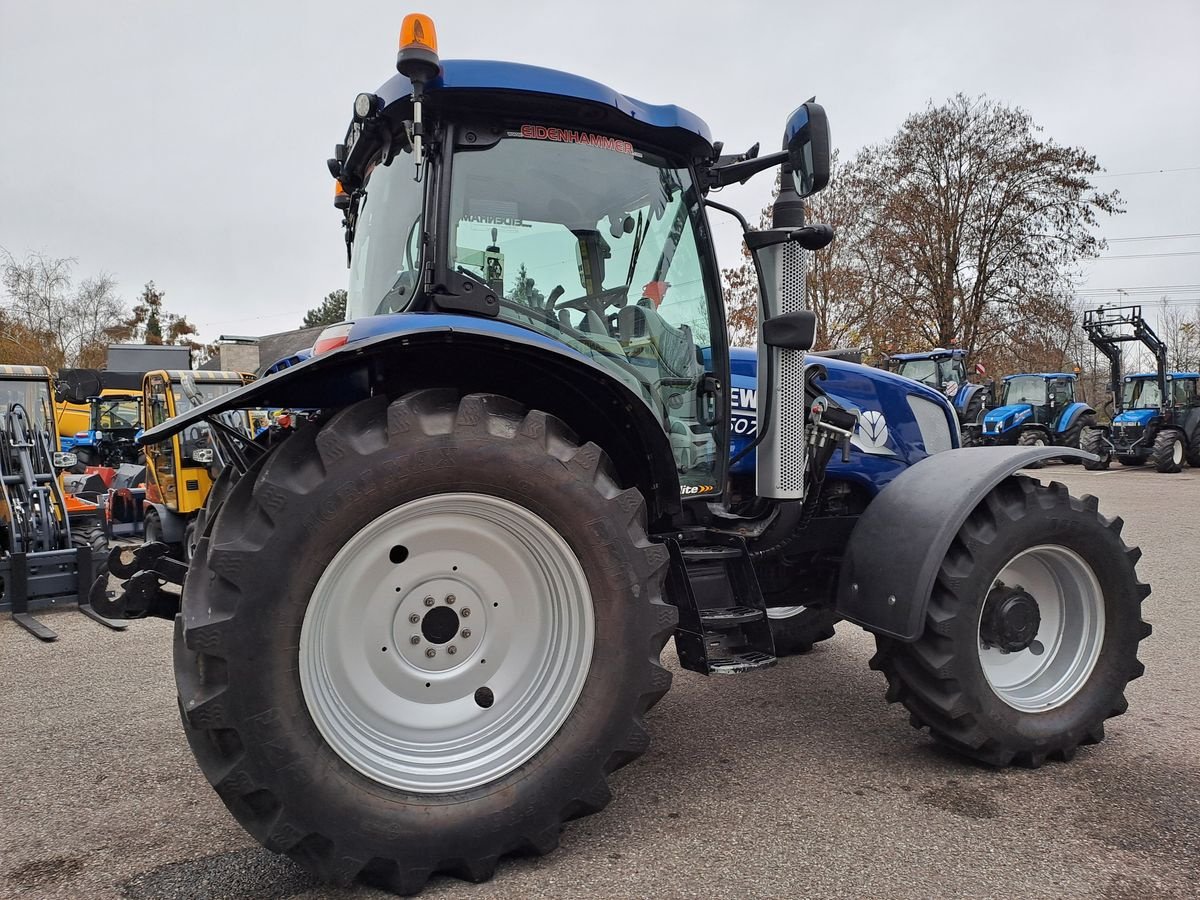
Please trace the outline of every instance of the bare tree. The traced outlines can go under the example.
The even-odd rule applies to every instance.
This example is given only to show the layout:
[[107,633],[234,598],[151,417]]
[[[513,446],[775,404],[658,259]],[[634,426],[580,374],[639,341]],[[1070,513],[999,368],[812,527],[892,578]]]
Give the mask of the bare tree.
[[34,252],[19,260],[7,251],[0,251],[0,265],[7,302],[4,311],[4,322],[8,325],[10,338],[15,331],[27,345],[29,361],[55,368],[101,364],[107,342],[119,336],[126,311],[116,292],[116,281],[105,274],[85,279],[75,288],[71,271],[76,261],[71,258],[56,258]]
[[1095,256],[1104,244],[1092,233],[1099,214],[1120,212],[1118,194],[1097,192],[1088,178],[1101,170],[1094,156],[1040,137],[1040,129],[1026,112],[982,97],[973,99],[960,94],[940,106],[931,105],[907,119],[891,141],[862,151],[853,168],[871,221],[864,237],[874,263],[865,269],[876,290],[891,296],[916,325],[926,345],[960,346],[973,353],[1021,343],[1067,325],[1071,317],[1071,276],[1078,261]]

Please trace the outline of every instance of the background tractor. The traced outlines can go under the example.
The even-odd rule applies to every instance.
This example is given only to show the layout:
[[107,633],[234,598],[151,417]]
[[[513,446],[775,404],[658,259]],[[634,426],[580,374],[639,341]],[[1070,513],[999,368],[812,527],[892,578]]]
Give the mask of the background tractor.
[[[1110,389],[1113,399],[1114,411],[1111,426],[1090,428],[1083,441],[1083,448],[1099,459],[1084,461],[1090,469],[1106,469],[1114,457],[1125,466],[1138,466],[1150,462],[1161,473],[1179,472],[1185,460],[1192,467],[1200,467],[1200,373],[1167,372],[1167,346],[1144,320],[1139,306],[1094,309],[1085,313],[1084,327],[1092,343],[1103,352],[1110,363]],[[1122,376],[1122,347],[1129,342],[1139,342],[1148,349],[1155,362],[1155,371]]]
[[94,579],[106,571],[107,537],[98,505],[64,493],[60,472],[76,463],[74,454],[60,452],[53,408],[49,370],[39,366],[4,365],[0,367],[0,585],[0,611],[9,611],[14,621],[43,641],[54,641],[57,634],[34,617],[30,611],[65,603],[78,603],[80,610],[100,623],[113,628],[124,628],[124,623],[112,622],[95,613],[87,601]]
[[60,438],[62,450],[75,453],[80,469],[92,466],[106,467],[115,469],[126,463],[136,464],[144,458],[144,452],[135,440],[141,429],[141,412],[142,398],[141,394],[112,392],[101,396],[89,397],[88,402],[90,413],[89,427],[70,436],[64,435]]
[[1075,399],[1076,374],[1060,372],[1012,375],[1003,378],[1000,405],[988,411],[983,418],[982,443],[986,445],[1015,445],[1031,447],[1061,447],[1079,449],[1083,431],[1096,425],[1096,412],[1091,406]]
[[893,354],[888,361],[888,368],[897,374],[919,381],[945,393],[955,408],[965,444],[978,443],[981,434],[983,415],[995,402],[994,382],[974,383],[969,380],[965,365],[966,351],[961,349],[950,350],[939,348],[925,352]]
[[[1146,634],[1136,556],[1094,502],[1017,474],[1024,465],[1074,450],[1022,446],[960,449],[956,413],[939,390],[840,358],[811,355],[816,322],[803,303],[807,256],[832,241],[832,228],[804,221],[804,199],[828,183],[830,152],[826,112],[810,100],[786,118],[780,153],[727,153],[700,118],[676,106],[646,104],[587,78],[509,62],[439,60],[432,21],[410,15],[402,25],[397,77],[354,99],[352,121],[330,162],[350,256],[348,320],[323,331],[310,358],[150,427],[143,441],[168,445],[206,421],[229,464],[210,495],[190,565],[167,567],[153,544],[127,561],[136,589],[96,599],[109,614],[175,616],[175,668],[184,728],[200,766],[232,813],[257,839],[331,881],[363,880],[414,893],[437,871],[483,881],[503,854],[550,852],[565,821],[600,810],[610,799],[606,776],[649,748],[644,715],[671,686],[659,653],[671,637],[685,671],[740,677],[771,668],[781,651],[769,611],[804,605],[873,632],[889,697],[951,749],[991,765],[1039,765],[1102,739],[1105,720],[1125,710],[1124,685],[1142,672],[1137,645]],[[733,450],[732,372],[750,361],[729,351],[719,271],[707,216],[715,210],[738,218],[761,281],[753,434]],[[709,193],[765,171],[782,177],[769,228],[756,230]],[[220,416],[253,408],[318,409],[263,445],[226,426]]]

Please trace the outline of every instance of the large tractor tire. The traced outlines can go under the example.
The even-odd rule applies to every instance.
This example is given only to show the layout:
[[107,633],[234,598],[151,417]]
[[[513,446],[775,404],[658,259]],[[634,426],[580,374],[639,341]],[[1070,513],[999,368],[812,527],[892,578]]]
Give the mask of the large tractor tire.
[[80,522],[72,524],[71,531],[71,543],[73,548],[85,548],[92,552],[94,559],[94,574],[98,576],[108,572],[107,553],[110,544],[103,528],[98,522]]
[[1150,456],[1150,460],[1158,473],[1176,473],[1180,471],[1186,455],[1184,440],[1181,432],[1174,429],[1162,429],[1157,434]]
[[207,533],[209,524],[215,520],[215,516],[240,476],[235,467],[231,465],[226,465],[213,483],[203,506],[185,528],[183,548],[183,563],[190,565],[201,537]]
[[1187,445],[1187,451],[1186,456],[1188,465],[1194,468],[1200,468],[1200,427],[1196,427]]
[[[1018,438],[1017,445],[1028,447],[1044,447],[1048,445],[1048,440],[1045,434],[1038,429],[1031,428],[1022,431]],[[1038,469],[1043,467],[1044,463],[1041,461],[1037,461],[1030,464],[1025,468],[1034,469]]]
[[1065,430],[1062,437],[1061,445],[1069,448],[1082,449],[1082,442],[1084,434],[1090,429],[1094,429],[1097,423],[1095,415],[1091,413],[1083,413],[1077,417],[1074,423]]
[[963,446],[976,446],[981,444],[982,428],[982,421],[984,414],[984,391],[976,391],[969,401],[962,415],[961,420],[963,440]]
[[545,853],[556,847],[562,822],[600,810],[611,799],[605,777],[649,747],[641,716],[668,690],[671,678],[658,659],[678,615],[661,597],[669,556],[646,538],[644,498],[636,488],[622,490],[601,447],[578,441],[562,421],[499,396],[426,389],[389,403],[382,396],[361,402],[284,441],[238,480],[196,546],[176,627],[175,668],[186,735],[205,774],[238,820],[257,840],[331,882],[363,880],[403,893],[417,892],[436,871],[482,882],[507,852]]
[[776,653],[779,657],[802,654],[811,651],[814,644],[835,637],[835,623],[839,620],[832,607],[810,607],[809,606],[767,607],[767,614]]
[[934,737],[965,755],[997,767],[1013,763],[1034,768],[1049,758],[1069,760],[1080,745],[1097,743],[1104,738],[1104,721],[1126,711],[1125,686],[1145,671],[1137,656],[1139,642],[1152,632],[1141,616],[1141,606],[1151,589],[1137,580],[1135,566],[1141,551],[1126,546],[1120,536],[1121,520],[1102,517],[1094,497],[1073,498],[1062,484],[1042,485],[1030,478],[1012,477],[999,484],[969,516],[943,559],[929,603],[924,634],[913,644],[880,637],[872,668],[883,671],[889,683],[887,700],[905,704],[916,728],[929,727]]
[[1111,449],[1105,441],[1103,431],[1093,425],[1085,430],[1080,441],[1080,449],[1100,458],[1096,460],[1084,460],[1083,464],[1086,469],[1095,471],[1109,469],[1112,457]]

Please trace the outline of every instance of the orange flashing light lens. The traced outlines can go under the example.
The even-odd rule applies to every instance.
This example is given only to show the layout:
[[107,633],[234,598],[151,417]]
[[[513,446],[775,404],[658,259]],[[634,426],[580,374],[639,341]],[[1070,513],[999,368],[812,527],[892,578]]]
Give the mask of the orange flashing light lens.
[[334,191],[335,199],[346,194],[345,190],[340,180],[335,180],[335,187]]
[[407,14],[403,20],[400,33],[399,46],[401,50],[412,48],[423,48],[437,54],[437,42],[436,33],[433,21],[428,15],[420,14]]

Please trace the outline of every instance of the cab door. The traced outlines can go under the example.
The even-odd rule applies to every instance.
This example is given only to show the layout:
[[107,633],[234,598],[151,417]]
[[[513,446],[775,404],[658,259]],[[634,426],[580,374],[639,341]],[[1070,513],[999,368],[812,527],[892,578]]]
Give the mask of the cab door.
[[[148,489],[147,499],[164,504],[172,510],[178,509],[177,468],[174,447],[176,439],[145,446],[148,475]],[[146,376],[143,385],[144,424],[147,429],[157,426],[171,418],[174,413],[169,381],[162,373],[151,373]]]

